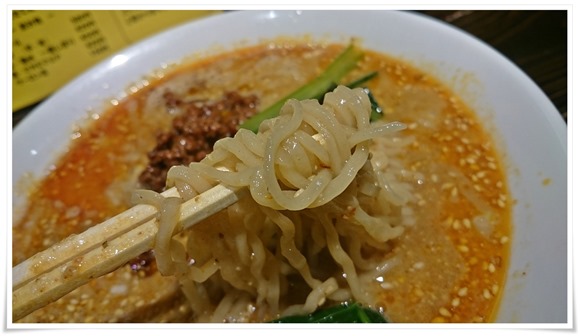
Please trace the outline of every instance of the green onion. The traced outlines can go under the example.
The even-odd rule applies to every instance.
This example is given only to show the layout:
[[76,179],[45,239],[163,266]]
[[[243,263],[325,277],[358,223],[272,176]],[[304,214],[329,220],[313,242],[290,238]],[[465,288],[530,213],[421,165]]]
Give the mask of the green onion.
[[388,322],[382,314],[370,308],[364,307],[357,303],[342,303],[342,304],[328,308],[319,310],[311,314],[305,315],[295,315],[281,318],[271,321],[273,323],[386,323]]
[[310,99],[320,99],[324,94],[330,90],[349,72],[354,68],[362,56],[363,52],[351,44],[334,60],[322,74],[312,81],[306,84],[266,109],[245,121],[240,127],[250,129],[256,133],[262,121],[277,116],[280,110],[287,100],[294,98],[299,100]]

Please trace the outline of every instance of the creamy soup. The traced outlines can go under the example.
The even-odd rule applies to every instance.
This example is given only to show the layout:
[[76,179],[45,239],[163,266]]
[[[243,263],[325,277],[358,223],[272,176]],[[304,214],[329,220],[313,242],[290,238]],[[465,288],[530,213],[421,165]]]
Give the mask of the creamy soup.
[[[380,309],[391,322],[492,322],[501,296],[508,266],[511,231],[511,199],[507,190],[503,164],[495,149],[493,139],[464,101],[435,78],[396,58],[366,50],[363,58],[344,81],[348,82],[372,71],[379,72],[367,85],[383,110],[383,120],[404,122],[408,127],[393,137],[375,139],[372,146],[372,163],[394,189],[409,199],[400,209],[403,233],[389,243],[388,252],[382,257],[397,260],[364,286],[370,286],[374,295],[373,308]],[[152,178],[163,176],[163,165],[184,164],[204,157],[218,137],[229,136],[241,120],[275,102],[318,75],[346,46],[284,41],[244,48],[183,65],[116,103],[89,124],[73,131],[70,147],[36,187],[28,191],[29,206],[13,225],[13,266],[72,234],[81,232],[131,206],[131,194],[135,188],[153,188]],[[108,275],[96,279],[24,318],[18,322],[192,322],[197,320],[175,278],[160,276],[151,251]],[[206,145],[179,138],[187,132],[205,135]],[[223,321],[262,321],[248,311],[247,315]],[[168,143],[191,146],[187,155],[176,155],[181,150]],[[292,304],[292,294],[287,294],[280,305]],[[231,127],[221,130],[213,124],[228,122]],[[196,114],[190,119],[183,117],[186,113]],[[204,125],[193,130],[188,125]]]

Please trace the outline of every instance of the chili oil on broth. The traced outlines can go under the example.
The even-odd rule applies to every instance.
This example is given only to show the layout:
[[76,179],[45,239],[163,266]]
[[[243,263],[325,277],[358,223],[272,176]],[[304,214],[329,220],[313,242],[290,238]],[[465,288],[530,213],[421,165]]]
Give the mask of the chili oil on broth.
[[390,147],[403,146],[406,154],[400,159],[405,164],[398,170],[399,178],[414,184],[415,205],[406,211],[413,214],[415,222],[409,226],[392,253],[401,261],[381,279],[383,303],[387,314],[394,320],[402,322],[430,321],[435,322],[492,322],[499,303],[508,265],[511,229],[511,203],[500,158],[494,148],[493,140],[485,131],[473,112],[448,89],[432,78],[414,70],[404,63],[394,62],[383,67],[381,58],[371,54],[365,66],[382,69],[379,80],[386,83],[374,83],[372,90],[386,110],[386,118],[401,121],[408,125],[408,131],[399,139],[379,139],[373,152],[375,164],[379,167],[388,164]]
[[[368,84],[385,112],[385,118],[406,122],[409,128],[394,139],[378,139],[373,146],[373,162],[390,181],[402,181],[413,188],[399,191],[412,194],[415,202],[404,210],[410,216],[403,236],[395,241],[390,256],[394,265],[371,285],[377,293],[377,303],[393,322],[492,322],[507,268],[510,236],[510,204],[500,158],[494,150],[492,141],[482,128],[472,111],[440,83],[399,60],[369,51],[346,81],[375,70],[380,74]],[[13,265],[71,235],[80,232],[129,207],[131,192],[138,186],[137,177],[147,162],[147,152],[155,146],[156,135],[170,128],[171,121],[179,111],[166,108],[162,96],[169,90],[182,99],[216,99],[228,91],[257,95],[259,111],[319,74],[345,46],[295,43],[279,45],[268,44],[242,49],[196,62],[181,68],[135,93],[101,115],[100,119],[83,129],[56,166],[28,198],[34,200],[23,218],[13,226]],[[19,322],[191,322],[189,306],[174,279],[161,277],[154,269],[135,271],[128,265],[75,290],[61,299],[24,318]]]

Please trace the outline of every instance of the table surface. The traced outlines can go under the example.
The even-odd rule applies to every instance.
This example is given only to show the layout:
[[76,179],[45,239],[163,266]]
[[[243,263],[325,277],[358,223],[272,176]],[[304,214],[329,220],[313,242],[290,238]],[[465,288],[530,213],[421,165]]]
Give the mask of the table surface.
[[[477,37],[502,53],[510,59],[534,80],[550,99],[565,121],[567,121],[567,12],[554,10],[546,11],[527,10],[523,11],[475,10],[430,10],[428,11],[416,11],[421,13],[449,23]],[[13,113],[13,127],[32,111],[34,106]]]
[[419,12],[441,20],[460,28],[482,40],[509,58],[526,73],[540,87],[553,103],[565,121],[567,120],[567,11],[537,11],[533,10],[519,11],[501,11],[497,10],[485,11],[457,10],[446,10],[444,11],[419,11]]

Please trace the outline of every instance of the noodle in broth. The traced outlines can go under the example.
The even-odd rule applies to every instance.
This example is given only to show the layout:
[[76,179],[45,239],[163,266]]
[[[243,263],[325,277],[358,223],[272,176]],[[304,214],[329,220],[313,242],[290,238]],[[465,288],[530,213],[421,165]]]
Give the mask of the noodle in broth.
[[[177,276],[199,320],[215,322],[242,315],[249,304],[258,308],[256,313],[261,319],[294,313],[312,313],[329,299],[336,302],[351,300],[374,306],[373,295],[362,290],[357,269],[376,267],[376,263],[384,263],[380,257],[375,261],[360,257],[364,252],[383,256],[390,246],[385,243],[403,233],[399,224],[400,208],[388,201],[398,197],[382,185],[368,160],[370,142],[373,137],[392,133],[405,128],[403,124],[395,122],[370,124],[370,101],[363,89],[349,89],[340,85],[334,92],[327,94],[322,105],[315,100],[289,100],[280,111],[280,116],[263,123],[258,134],[242,128],[234,137],[220,140],[215,144],[213,152],[200,162],[181,167],[173,166],[168,173],[168,186],[176,186],[184,200],[191,199],[217,183],[232,187],[247,187],[252,197],[226,210],[220,216],[219,233],[210,235],[218,239],[207,239],[207,233],[190,230],[188,243],[182,243],[172,238],[179,209],[172,200],[163,200],[159,232],[156,242],[157,263],[161,274]],[[311,289],[303,303],[286,307],[281,297],[288,295],[292,276]],[[313,276],[313,269],[321,269],[320,262],[329,263],[325,255],[329,255],[338,267],[331,267],[331,273]],[[349,254],[360,256],[354,261]]]
[[[170,170],[167,181],[178,188],[182,198],[162,199],[154,192],[141,193],[146,201],[163,209],[154,262],[145,255],[138,265],[129,265],[93,281],[18,322],[129,322],[264,321],[286,314],[312,311],[321,305],[352,299],[383,310],[392,322],[491,322],[500,298],[509,255],[510,225],[510,201],[500,158],[494,150],[494,142],[467,105],[439,81],[399,60],[369,50],[345,83],[373,70],[379,73],[368,85],[385,110],[385,118],[361,133],[354,132],[359,109],[337,116],[342,130],[328,126],[333,117],[326,112],[341,110],[339,95],[324,102],[289,102],[280,125],[266,124],[261,133],[274,132],[267,169],[263,168],[265,137],[244,132],[216,144],[214,152],[199,163]],[[260,45],[205,59],[180,69],[132,95],[102,115],[89,127],[82,129],[63,158],[30,195],[31,205],[13,225],[13,264],[128,207],[139,174],[147,164],[147,152],[155,146],[156,136],[171,127],[171,120],[192,104],[218,101],[225,91],[258,96],[257,109],[264,108],[314,77],[344,48],[340,45],[320,45],[286,41],[277,45]],[[172,238],[172,215],[184,199],[189,199],[219,182],[255,188],[238,203],[200,223],[187,232]],[[321,119],[296,115],[307,109],[321,109]],[[396,119],[408,127],[403,130],[391,122]],[[263,183],[251,178],[259,172],[264,176]],[[357,101],[357,92],[345,94]]]

